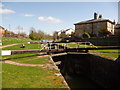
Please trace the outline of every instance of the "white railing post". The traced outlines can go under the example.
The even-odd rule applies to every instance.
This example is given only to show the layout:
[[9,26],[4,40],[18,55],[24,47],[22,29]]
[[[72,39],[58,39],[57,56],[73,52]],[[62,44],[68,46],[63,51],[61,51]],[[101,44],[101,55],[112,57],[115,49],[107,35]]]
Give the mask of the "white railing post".
[[57,48],[58,50],[59,48],[59,43]]
[[57,49],[57,45],[55,45],[55,49]]

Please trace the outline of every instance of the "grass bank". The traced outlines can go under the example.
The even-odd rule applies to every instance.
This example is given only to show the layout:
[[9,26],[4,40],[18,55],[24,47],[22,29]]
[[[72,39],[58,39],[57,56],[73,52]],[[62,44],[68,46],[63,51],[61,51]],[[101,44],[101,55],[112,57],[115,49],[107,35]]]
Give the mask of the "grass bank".
[[8,47],[2,48],[2,50],[30,50],[34,49],[32,50],[37,49],[41,49],[41,47],[42,49],[41,44],[29,44],[25,43],[24,46],[25,44],[25,48],[21,48],[22,44],[20,44]]
[[[59,77],[54,74],[59,72],[57,70],[46,67],[29,67],[14,65],[9,64],[5,63],[3,63],[2,66],[2,84],[3,88],[67,88],[66,85],[63,84],[63,78]],[[50,58],[48,56],[46,57],[41,57],[37,56],[40,54],[37,53],[35,54],[26,54],[6,56],[3,57],[3,59],[10,59],[12,61],[21,63],[32,64],[39,64],[46,65],[51,64]]]
[[6,45],[17,43],[25,43],[33,41],[32,40],[28,38],[20,38],[8,37],[2,37],[2,44],[3,46]]

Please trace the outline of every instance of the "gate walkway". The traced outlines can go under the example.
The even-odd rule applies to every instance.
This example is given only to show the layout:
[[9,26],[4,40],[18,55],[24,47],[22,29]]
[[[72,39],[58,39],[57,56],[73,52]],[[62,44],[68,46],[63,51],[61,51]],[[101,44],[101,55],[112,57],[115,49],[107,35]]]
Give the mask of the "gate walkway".
[[[59,45],[55,43],[50,43],[43,45],[43,48],[42,49],[34,50],[10,50],[6,51],[8,50],[4,51],[6,50],[2,51],[3,52],[6,54],[8,53],[8,55],[21,54],[36,53],[43,53],[52,54],[57,53],[72,52],[81,52],[88,53],[90,49],[91,50],[107,50],[118,49],[116,50],[120,49],[120,46],[109,46],[99,47],[93,46],[95,47],[91,47],[79,48],[81,47],[71,48],[67,47],[67,45]],[[89,42],[85,43],[86,44]],[[11,44],[14,45],[16,44]]]

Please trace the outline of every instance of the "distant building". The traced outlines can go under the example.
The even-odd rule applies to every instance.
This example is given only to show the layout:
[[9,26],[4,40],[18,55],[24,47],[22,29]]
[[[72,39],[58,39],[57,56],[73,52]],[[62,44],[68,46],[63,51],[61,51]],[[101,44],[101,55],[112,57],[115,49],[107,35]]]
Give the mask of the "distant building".
[[114,34],[114,28],[115,22],[113,22],[108,19],[104,19],[103,20],[102,15],[98,15],[97,13],[94,13],[94,19],[89,20],[80,22],[74,24],[75,26],[75,36],[79,37],[85,32],[89,33],[90,34],[96,34],[94,35],[98,36],[100,31],[102,30],[106,30],[110,32],[112,33],[110,34]]
[[0,28],[0,37],[2,37],[5,31],[5,27],[4,29],[1,25]]
[[54,37],[58,39],[63,39],[69,37],[73,36],[71,35],[76,31],[74,29],[70,28],[68,29],[59,31],[54,33]]
[[58,36],[61,36],[59,37],[63,39],[64,38],[71,37],[72,35],[75,31],[74,29],[70,28],[71,29],[67,29],[60,32],[62,33]]
[[65,33],[68,37],[72,37],[71,36],[75,31],[75,30],[71,28],[66,30],[65,29]]
[[120,24],[116,24],[115,27],[114,34],[116,35],[120,35]]

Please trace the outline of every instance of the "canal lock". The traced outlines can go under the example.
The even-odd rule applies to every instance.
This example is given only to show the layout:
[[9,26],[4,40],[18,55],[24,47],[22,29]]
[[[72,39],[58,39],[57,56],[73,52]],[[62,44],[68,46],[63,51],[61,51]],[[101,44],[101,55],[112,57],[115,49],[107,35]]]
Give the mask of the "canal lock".
[[60,70],[61,75],[62,74],[66,81],[68,85],[71,89],[78,88],[116,88],[120,87],[120,77],[119,79],[120,73],[120,64],[114,61],[104,58],[90,54],[84,53],[67,53],[69,54],[56,55],[52,56],[52,58],[56,65]]

